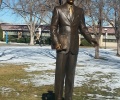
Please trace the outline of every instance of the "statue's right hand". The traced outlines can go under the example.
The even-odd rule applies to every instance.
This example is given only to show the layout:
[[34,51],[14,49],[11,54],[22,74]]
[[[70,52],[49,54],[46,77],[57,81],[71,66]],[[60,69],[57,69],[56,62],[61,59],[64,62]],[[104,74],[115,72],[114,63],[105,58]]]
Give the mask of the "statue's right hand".
[[61,44],[57,44],[55,48],[57,49],[55,50],[61,50],[62,48]]
[[99,44],[96,39],[92,39],[91,42],[92,40],[92,45],[95,46],[99,46]]

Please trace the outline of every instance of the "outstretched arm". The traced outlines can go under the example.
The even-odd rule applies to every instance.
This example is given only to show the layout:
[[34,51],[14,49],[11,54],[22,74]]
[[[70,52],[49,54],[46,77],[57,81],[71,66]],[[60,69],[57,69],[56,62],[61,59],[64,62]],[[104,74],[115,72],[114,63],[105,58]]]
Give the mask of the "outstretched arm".
[[84,10],[82,8],[81,11],[82,9],[81,13],[82,11],[81,16],[80,25],[79,29],[80,27],[80,31],[86,40],[91,44],[95,43],[93,44],[98,45],[97,41],[91,37],[90,33],[89,33],[88,29],[85,24]]

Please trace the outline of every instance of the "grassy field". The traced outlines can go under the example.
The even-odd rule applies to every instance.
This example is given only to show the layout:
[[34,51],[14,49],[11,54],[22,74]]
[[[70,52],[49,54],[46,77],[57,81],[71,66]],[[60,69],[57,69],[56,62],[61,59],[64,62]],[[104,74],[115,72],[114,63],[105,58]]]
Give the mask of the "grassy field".
[[[0,64],[0,100],[41,100],[41,97],[43,93],[45,93],[50,90],[53,91],[53,85],[45,86],[43,86],[35,87],[29,79],[33,77],[28,74],[44,74],[40,71],[32,72],[33,73],[27,72],[26,73],[23,69],[28,67],[28,65],[24,65],[6,64]],[[110,97],[111,95],[110,100],[118,100],[120,99],[115,99],[116,95],[118,97],[120,97],[120,89],[116,89],[114,93],[109,92],[109,88],[106,86],[102,87],[107,90],[100,89],[99,86],[95,86],[92,84],[99,82],[98,80],[94,80],[90,79],[92,80],[85,84],[84,84],[80,87],[75,87],[74,90],[73,96],[73,100],[107,100],[105,99]],[[27,83],[22,84],[21,80],[27,80]],[[95,99],[98,95],[99,93],[101,99]],[[106,77],[110,78],[110,76],[103,76],[101,77]],[[49,73],[52,72],[48,70],[47,72]],[[91,76],[92,78],[92,75]]]
[[[8,65],[5,64],[1,65],[0,66],[0,100],[41,100],[41,96],[43,92],[44,93],[49,90],[53,90],[53,86],[46,86],[38,87],[34,87],[32,83],[30,82],[29,81],[30,76],[28,76],[28,73],[24,71],[24,68],[29,67],[26,65],[20,65],[6,64]],[[22,84],[20,80],[25,80],[23,79],[28,79],[28,83],[24,84]],[[35,73],[38,74],[38,72]]]

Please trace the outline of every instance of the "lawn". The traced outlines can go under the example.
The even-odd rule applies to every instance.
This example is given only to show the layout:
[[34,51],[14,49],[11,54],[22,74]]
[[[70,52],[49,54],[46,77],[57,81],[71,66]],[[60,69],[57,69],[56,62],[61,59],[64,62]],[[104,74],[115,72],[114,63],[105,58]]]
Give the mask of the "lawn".
[[[27,72],[23,69],[28,68],[28,67],[27,63],[26,65],[6,64],[0,64],[0,98],[1,98],[0,100],[42,100],[41,97],[43,93],[47,93],[47,91],[53,91],[53,85],[45,85],[36,87],[30,80],[32,77],[33,79],[33,74],[35,75],[42,74],[43,76],[43,72],[42,71],[28,72]],[[95,83],[99,83],[101,81],[99,80],[93,80],[92,77],[95,75],[89,75],[90,78],[91,76],[91,81],[90,79],[89,82],[88,82],[79,87],[75,87],[74,90],[73,96],[73,100],[104,100],[108,99],[115,100],[120,100],[115,97],[120,97],[120,90],[119,88],[115,90],[114,91],[116,92],[112,93],[108,91],[111,91],[109,87],[106,86],[102,87],[92,85]],[[111,76],[102,75],[101,78],[111,78]],[[55,71],[51,70],[46,70],[47,73],[52,73]],[[96,74],[100,73],[102,72],[98,72]],[[24,80],[27,80],[27,82],[25,81],[24,83]],[[98,98],[99,96],[99,99],[95,99]]]
[[[43,93],[49,90],[53,90],[53,86],[48,86],[34,87],[34,86],[29,80],[29,78],[31,78],[28,74],[28,72],[26,72],[25,73],[24,68],[29,67],[26,65],[22,65],[8,64],[4,64],[2,65],[1,63],[0,68],[0,98],[1,98],[0,100],[41,100],[41,97],[42,93]],[[28,82],[26,83],[21,83],[21,80],[26,80],[27,78]],[[35,73],[38,74],[38,72]]]

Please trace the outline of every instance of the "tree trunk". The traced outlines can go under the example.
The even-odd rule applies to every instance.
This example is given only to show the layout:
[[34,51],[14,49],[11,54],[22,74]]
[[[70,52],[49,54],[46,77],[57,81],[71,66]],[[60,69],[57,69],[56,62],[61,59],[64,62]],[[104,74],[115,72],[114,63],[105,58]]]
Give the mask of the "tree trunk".
[[30,31],[30,45],[34,45],[34,36],[32,31]]
[[119,56],[120,58],[120,28],[116,28],[115,30],[115,34],[117,41],[117,56]]
[[118,39],[117,40],[117,56],[119,56],[120,58],[120,38]]
[[[99,45],[98,46],[95,47],[95,59],[99,59]],[[98,43],[99,44],[99,39],[100,39],[98,35],[96,35],[96,39]]]
[[95,49],[95,59],[99,59],[99,46],[96,46]]
[[[103,0],[102,0],[99,6],[99,23],[98,21],[99,28],[99,32],[100,33],[96,34],[96,38],[98,43],[99,44],[99,42],[102,32],[102,26],[103,20],[102,16],[103,8],[102,9],[103,5]],[[95,47],[95,59],[99,59],[99,45],[98,46]]]

